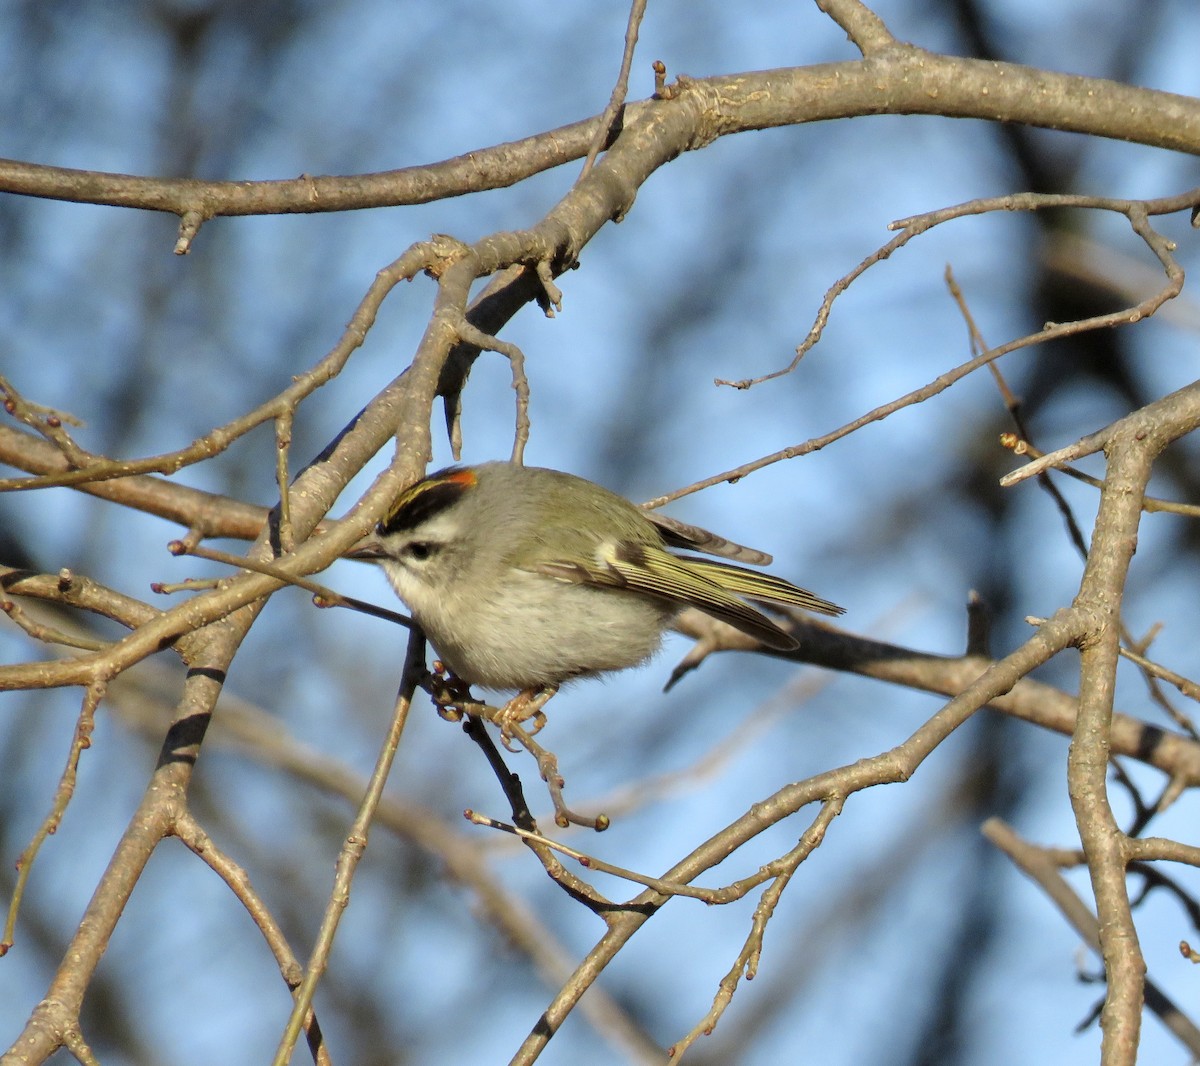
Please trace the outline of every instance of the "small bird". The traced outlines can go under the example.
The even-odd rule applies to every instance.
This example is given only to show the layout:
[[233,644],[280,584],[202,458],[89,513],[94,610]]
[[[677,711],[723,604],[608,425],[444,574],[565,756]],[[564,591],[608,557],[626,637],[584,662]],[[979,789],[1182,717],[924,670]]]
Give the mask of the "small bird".
[[797,647],[796,640],[748,601],[797,606],[829,615],[840,615],[844,609],[782,579],[728,562],[672,553],[668,548],[684,548],[763,566],[772,558],[676,520],[648,512],[595,483],[567,473],[505,462],[442,469],[404,491],[378,527],[375,538],[353,555],[376,559],[447,667],[462,682],[487,689],[553,693],[565,681],[640,665],[658,649],[663,635],[681,610],[693,606],[782,651]]

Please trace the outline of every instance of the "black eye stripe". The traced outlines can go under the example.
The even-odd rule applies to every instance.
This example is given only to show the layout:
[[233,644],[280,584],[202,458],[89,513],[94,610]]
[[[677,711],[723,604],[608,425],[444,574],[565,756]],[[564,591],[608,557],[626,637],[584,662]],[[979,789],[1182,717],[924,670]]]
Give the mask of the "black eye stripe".
[[473,483],[473,479],[464,478],[461,471],[447,470],[438,473],[414,486],[401,496],[393,510],[378,527],[378,533],[385,536],[413,529],[435,516],[458,501]]

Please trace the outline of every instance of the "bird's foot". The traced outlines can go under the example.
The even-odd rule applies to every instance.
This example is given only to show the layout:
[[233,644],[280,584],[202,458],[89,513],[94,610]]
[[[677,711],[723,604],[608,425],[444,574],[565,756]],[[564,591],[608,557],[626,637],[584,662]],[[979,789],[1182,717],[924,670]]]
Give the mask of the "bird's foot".
[[468,684],[449,672],[440,661],[434,660],[432,672],[428,676],[424,686],[431,695],[439,716],[448,721],[457,722],[461,720],[468,707],[480,703],[472,696]]
[[548,685],[535,688],[525,689],[506,703],[498,712],[494,720],[500,729],[501,740],[507,750],[516,751],[512,746],[513,727],[531,721],[530,727],[524,730],[530,736],[536,735],[545,725],[547,720],[543,708],[558,690],[558,685]]

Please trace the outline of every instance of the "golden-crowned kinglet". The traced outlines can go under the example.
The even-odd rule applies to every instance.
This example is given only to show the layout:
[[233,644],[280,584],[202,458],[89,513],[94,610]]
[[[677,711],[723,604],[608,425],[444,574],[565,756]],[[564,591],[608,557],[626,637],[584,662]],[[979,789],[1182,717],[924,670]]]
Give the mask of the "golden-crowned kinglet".
[[688,548],[756,564],[770,563],[770,556],[732,543],[700,529],[644,510],[599,485],[560,471],[494,462],[442,470],[409,488],[397,500],[369,547],[354,554],[379,560],[398,596],[405,601],[446,666],[462,681],[490,689],[552,689],[568,679],[636,666],[656,651],[678,611],[692,605],[779,650],[794,649],[797,641],[744,599],[799,606],[834,616],[843,609],[782,579],[720,561],[672,554],[667,547]]

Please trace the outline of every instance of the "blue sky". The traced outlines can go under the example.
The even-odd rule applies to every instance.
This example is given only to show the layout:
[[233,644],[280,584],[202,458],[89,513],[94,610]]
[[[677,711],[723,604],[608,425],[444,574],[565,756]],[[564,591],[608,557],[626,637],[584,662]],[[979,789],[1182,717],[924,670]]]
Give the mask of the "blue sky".
[[[642,500],[832,429],[969,358],[965,330],[941,279],[949,262],[993,344],[1038,327],[1028,303],[1041,237],[1018,215],[967,220],[933,231],[869,272],[836,307],[824,339],[793,374],[742,393],[712,385],[786,365],[830,284],[888,238],[891,219],[1024,187],[995,129],[982,123],[892,116],[742,135],[679,159],[649,179],[626,220],[601,232],[561,284],[565,308],[552,320],[528,307],[503,334],[526,352],[533,395],[529,462],[573,470]],[[136,173],[253,179],[380,170],[433,160],[555,127],[601,110],[616,72],[625,18],[621,5],[346,2],[325,6],[262,5],[262,24],[218,17],[189,52],[173,48],[165,16],[209,10],[200,4],[57,5],[0,14],[20,30],[0,37],[0,154],[47,163]],[[30,397],[84,417],[88,446],[136,456],[179,446],[275,392],[329,349],[377,270],[433,231],[468,239],[536,222],[575,180],[575,164],[512,188],[427,206],[337,215],[215,220],[186,259],[173,258],[170,218],[11,197],[0,205],[0,370]],[[910,783],[857,795],[790,888],[768,936],[760,978],[741,989],[711,1046],[790,988],[795,999],[742,1044],[744,1064],[897,1062],[938,1009],[932,975],[977,911],[989,917],[985,962],[963,979],[973,1039],[960,1063],[1094,1062],[1098,1033],[1072,1034],[1100,992],[1075,980],[1077,941],[1041,895],[979,843],[977,814],[962,799],[988,746],[1002,745],[1007,815],[1034,841],[1067,845],[1076,839],[1065,787],[1065,739],[973,722],[935,754]],[[959,652],[968,589],[1003,584],[1011,598],[996,623],[996,649],[1009,650],[1029,632],[1023,620],[1069,602],[1081,571],[1052,505],[1031,483],[1012,491],[1000,518],[963,487],[1012,467],[993,443],[1004,413],[991,379],[981,375],[815,454],[681,501],[671,512],[775,554],[775,570],[845,605],[850,630],[927,652]],[[547,733],[580,808],[728,748],[720,769],[620,818],[606,835],[568,840],[622,865],[655,873],[780,785],[884,750],[909,735],[939,704],[931,697],[764,660],[719,657],[664,697],[660,686],[687,643],[674,637],[652,665],[556,697]],[[411,847],[376,833],[333,960],[344,989],[363,988],[396,1007],[378,1041],[421,1062],[505,1062],[552,994]],[[100,1048],[105,1062],[265,1061],[287,1011],[281,984],[243,914],[213,876],[169,841],[141,883],[101,970],[136,1008],[143,1059],[126,1047]],[[280,730],[365,774],[384,727],[404,638],[375,620],[312,610],[298,591],[274,599],[231,673],[228,690],[273,715]],[[301,954],[315,929],[348,805],[222,749],[216,733],[196,777],[199,814],[286,916]],[[649,95],[651,59],[696,76],[855,58],[841,31],[810,5],[683,3],[651,3],[634,67],[631,97]],[[1194,16],[1183,4],[1157,6],[1145,45],[1125,39],[1127,8],[1081,1],[997,6],[992,23],[1008,59],[1108,77],[1119,58],[1133,82],[1195,95]],[[63,829],[48,843],[30,888],[51,949],[70,934],[153,765],[154,751],[117,715],[103,715]],[[725,910],[678,899],[636,938],[605,980],[665,1046],[701,1017],[748,929],[753,899]],[[0,522],[31,546],[47,571],[68,565],[130,593],[204,570],[163,550],[176,529],[61,490],[0,500]],[[3,697],[4,862],[9,868],[48,805],[75,717],[74,693]],[[394,291],[360,354],[298,419],[296,461],[314,453],[409,359],[434,294],[424,279]],[[389,787],[455,821],[464,806],[504,814],[495,784],[458,731],[419,709]],[[1195,574],[1171,567],[1182,522],[1161,515],[1145,521],[1127,611],[1134,632],[1168,619],[1155,651],[1184,674],[1194,671]],[[1195,162],[1156,150],[1043,135],[1071,166],[1077,192],[1162,196],[1196,184]],[[485,831],[463,828],[572,954],[585,954],[601,927],[549,884],[529,855]],[[466,461],[507,455],[513,426],[507,364],[481,358],[466,392]],[[1196,378],[1195,334],[1187,323],[1151,322],[1125,339],[1132,374],[1151,396]],[[180,482],[272,503],[272,437],[263,431]],[[22,933],[0,966],[0,1044],[16,1035],[48,979],[44,957]],[[1046,448],[1064,444],[1123,412],[1115,397],[1084,383],[1041,412],[1034,428]],[[1150,971],[1186,1004],[1197,978],[1172,952],[1187,930],[1180,910],[1155,898],[1143,925]],[[935,50],[966,48],[942,7],[896,2],[878,6],[898,36]],[[734,879],[790,847],[810,817],[806,811],[704,879]],[[552,1044],[544,1062],[616,1061],[611,1047],[574,1019]],[[1149,259],[1118,224],[1081,216],[1078,229],[1102,244],[1095,265],[1120,272],[1116,253]],[[389,602],[381,574],[343,562],[326,576],[344,592]],[[1187,1056],[1147,1018],[1144,1061],[1183,1064]],[[354,1011],[330,995],[330,1034],[354,1047]],[[1050,349],[1017,354],[1005,367],[1019,388]],[[1182,217],[1162,222],[1192,264],[1193,234]],[[1126,710],[1152,718],[1136,676],[1128,677]],[[1087,524],[1095,494],[1071,483],[1063,488]],[[3,661],[29,656],[28,642],[2,628]],[[782,707],[768,730],[745,737],[762,706]],[[1069,688],[1073,662],[1046,674]],[[1180,812],[1157,831],[1186,833]]]

